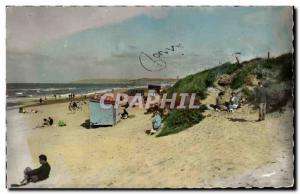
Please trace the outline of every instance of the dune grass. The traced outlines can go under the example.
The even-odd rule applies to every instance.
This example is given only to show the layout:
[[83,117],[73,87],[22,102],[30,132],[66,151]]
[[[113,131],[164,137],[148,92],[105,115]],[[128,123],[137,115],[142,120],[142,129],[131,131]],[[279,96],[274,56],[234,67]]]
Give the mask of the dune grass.
[[198,109],[183,109],[175,110],[171,111],[169,115],[165,118],[164,123],[163,129],[161,131],[157,136],[158,137],[164,136],[177,133],[190,127],[200,122],[204,117],[202,113],[206,110],[206,106],[202,106]]
[[[244,62],[241,64],[227,62],[221,65],[186,77],[176,82],[174,86],[168,89],[168,94],[177,93],[196,93],[199,98],[204,100],[207,96],[207,88],[213,85],[219,75],[227,74],[234,77],[230,86],[233,89],[239,89],[245,86],[247,77],[251,74],[262,80],[268,80],[270,77],[275,78],[275,82],[291,82],[293,79],[293,73],[294,65],[292,53],[287,53],[275,58],[265,59],[257,58],[250,61]],[[204,117],[202,114],[206,107],[202,106],[199,110],[173,110],[164,120],[164,126],[160,133],[156,136],[158,137],[177,133],[186,129],[200,122]],[[277,87],[276,93],[282,93],[283,98],[276,100],[274,107],[282,107],[283,103],[292,97],[291,88]],[[248,99],[254,99],[253,93],[246,89],[241,90],[247,94],[244,94],[250,98]]]

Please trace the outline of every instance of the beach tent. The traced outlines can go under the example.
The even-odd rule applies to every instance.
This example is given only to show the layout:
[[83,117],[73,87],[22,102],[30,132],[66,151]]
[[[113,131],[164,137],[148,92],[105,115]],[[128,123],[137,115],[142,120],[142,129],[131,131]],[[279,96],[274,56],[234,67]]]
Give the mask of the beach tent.
[[[90,126],[101,126],[114,125],[120,120],[118,108],[114,108],[115,102],[114,100],[110,99],[104,100],[104,102],[102,102],[101,103],[100,98],[91,98],[89,101],[90,122]],[[111,105],[110,108],[105,108],[104,106],[108,106]]]

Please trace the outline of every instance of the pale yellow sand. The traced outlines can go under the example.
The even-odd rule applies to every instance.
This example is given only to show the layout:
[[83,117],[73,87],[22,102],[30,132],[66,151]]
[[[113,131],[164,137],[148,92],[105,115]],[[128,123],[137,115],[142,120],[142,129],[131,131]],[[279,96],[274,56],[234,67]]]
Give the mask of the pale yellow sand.
[[[69,113],[67,109],[67,103],[34,107],[42,112],[35,114],[19,114],[16,109],[7,111],[7,184],[18,183],[22,178],[23,169],[27,166],[38,167],[38,155],[42,153],[47,155],[52,169],[49,179],[40,183],[30,184],[25,187],[43,187],[58,188],[67,187],[82,188],[86,187],[95,188],[177,188],[187,187],[191,188],[202,187],[229,187],[254,186],[258,187],[267,186],[290,186],[293,182],[293,161],[292,148],[293,140],[292,113],[290,109],[283,114],[276,113],[268,116],[265,122],[255,122],[258,113],[249,107],[244,107],[233,113],[220,113],[212,111],[206,111],[207,117],[202,122],[183,132],[169,136],[156,138],[145,134],[145,130],[151,128],[151,116],[143,114],[144,110],[137,109],[128,111],[136,117],[122,121],[113,127],[86,129],[80,126],[88,117],[88,106],[83,107],[83,112]],[[55,126],[38,129],[32,129],[43,117],[52,116],[57,124],[58,119],[64,119],[67,124],[66,128]]]

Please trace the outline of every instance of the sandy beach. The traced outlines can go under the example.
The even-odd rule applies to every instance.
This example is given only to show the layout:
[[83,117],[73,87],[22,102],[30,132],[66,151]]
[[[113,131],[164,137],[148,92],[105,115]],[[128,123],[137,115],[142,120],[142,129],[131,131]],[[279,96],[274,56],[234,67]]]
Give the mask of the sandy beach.
[[[296,189],[294,161],[294,132],[296,132],[295,103],[296,70],[297,60],[294,44],[296,29],[296,8],[292,3],[279,6],[275,4],[263,5],[203,5],[199,3],[179,6],[110,6],[83,5],[37,6],[27,4],[23,6],[5,5],[5,37],[3,75],[5,98],[6,150],[6,189],[10,190],[27,188],[82,189],[141,189],[254,188],[283,188]],[[111,105],[121,106],[115,111]]]
[[[14,183],[19,183],[23,177],[23,169],[28,166],[35,168],[39,166],[38,159],[39,154],[46,154],[52,169],[49,178],[45,181],[29,184],[24,188],[192,188],[247,187],[288,187],[293,185],[293,113],[289,107],[282,113],[276,113],[268,114],[265,121],[256,122],[259,113],[248,106],[244,106],[233,113],[209,111],[205,112],[206,118],[198,124],[180,133],[163,137],[147,136],[144,131],[151,128],[151,114],[145,115],[144,110],[136,108],[129,109],[129,113],[135,116],[121,121],[113,127],[104,127],[88,129],[81,126],[89,116],[88,104],[83,106],[83,110],[72,113],[68,111],[68,103],[60,103],[34,107],[40,112],[20,114],[17,109],[7,110],[7,187]],[[36,129],[32,129],[44,118],[52,115],[55,122],[54,126]],[[56,122],[60,119],[64,120],[68,126],[58,127]],[[209,103],[210,97],[205,102]]]

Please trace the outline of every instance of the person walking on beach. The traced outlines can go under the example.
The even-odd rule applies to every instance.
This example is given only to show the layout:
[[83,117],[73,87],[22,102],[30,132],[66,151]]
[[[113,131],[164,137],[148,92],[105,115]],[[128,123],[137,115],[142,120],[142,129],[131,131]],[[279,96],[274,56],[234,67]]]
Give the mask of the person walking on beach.
[[40,104],[41,104],[43,100],[42,99],[41,97],[39,100]]
[[41,165],[39,168],[35,169],[32,170],[30,167],[25,168],[24,173],[24,179],[22,180],[20,185],[15,185],[18,186],[22,186],[27,184],[31,182],[35,182],[33,183],[47,179],[49,176],[51,168],[48,162],[47,161],[47,156],[43,154],[42,153],[39,157],[39,161]]
[[265,119],[266,110],[267,96],[267,91],[265,87],[263,85],[261,81],[258,84],[257,92],[256,95],[259,106],[259,117],[258,121],[266,120]]

